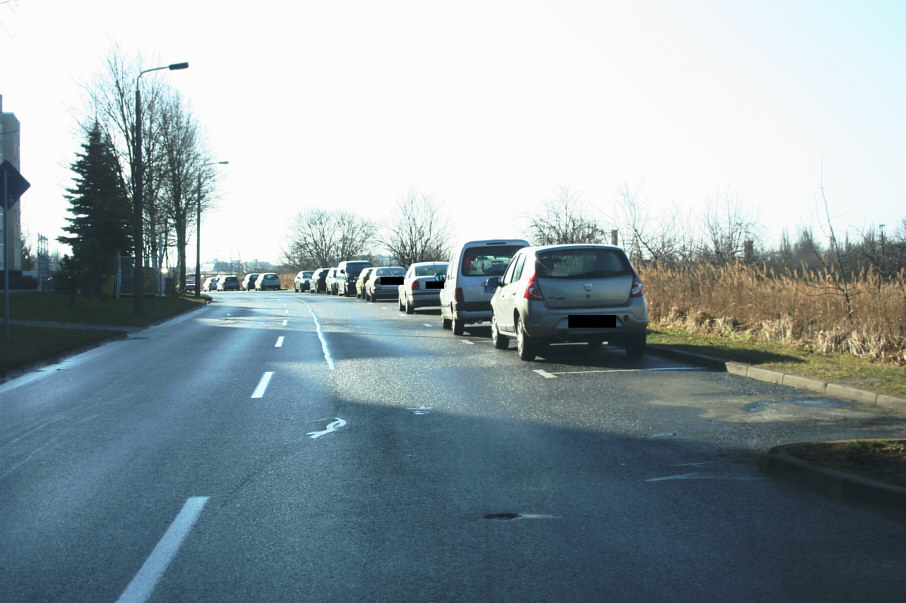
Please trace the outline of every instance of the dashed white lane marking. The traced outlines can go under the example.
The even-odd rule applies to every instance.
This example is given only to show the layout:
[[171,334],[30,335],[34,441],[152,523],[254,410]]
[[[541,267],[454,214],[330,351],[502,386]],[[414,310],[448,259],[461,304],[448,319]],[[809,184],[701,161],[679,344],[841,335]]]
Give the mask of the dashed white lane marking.
[[474,342],[467,340],[461,340],[460,339],[461,343],[469,345],[474,345]]
[[286,327],[288,324],[288,320],[283,320],[282,322],[282,326]]
[[275,348],[279,348],[282,347],[284,340],[284,336],[279,336],[275,344]]
[[327,425],[326,429],[322,431],[316,432],[309,432],[308,435],[313,439],[317,438],[330,433],[346,425],[346,421],[345,421],[337,417],[334,421]]
[[268,371],[263,374],[260,380],[251,397],[252,399],[261,398],[263,397],[265,392],[274,373],[273,371]]
[[118,603],[142,603],[148,600],[163,574],[197,520],[209,497],[192,497],[187,500],[182,509],[136,575],[118,599]]
[[532,372],[534,372],[543,377],[547,379],[551,379],[556,378],[556,375],[547,372],[542,369],[536,369]]

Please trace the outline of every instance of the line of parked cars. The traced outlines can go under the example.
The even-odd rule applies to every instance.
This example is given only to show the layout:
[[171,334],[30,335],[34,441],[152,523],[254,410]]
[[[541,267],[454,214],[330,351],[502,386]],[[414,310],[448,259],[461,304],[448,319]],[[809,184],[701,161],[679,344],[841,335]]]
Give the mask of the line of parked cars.
[[493,347],[506,350],[514,339],[519,358],[529,361],[544,353],[550,344],[584,342],[592,349],[600,348],[604,342],[623,347],[630,357],[639,357],[645,352],[648,311],[641,280],[624,251],[618,246],[591,244],[532,246],[522,239],[470,241],[456,248],[449,261],[419,262],[406,268],[399,266],[376,267],[365,261],[342,261],[337,267],[299,272],[297,290],[357,297],[371,302],[396,298],[399,311],[414,315],[416,308],[439,307],[443,328],[461,336],[467,324],[490,322]]
[[275,273],[247,273],[241,281],[236,275],[218,275],[207,277],[203,284],[202,291],[228,291],[251,290],[280,290],[282,287],[279,276]]

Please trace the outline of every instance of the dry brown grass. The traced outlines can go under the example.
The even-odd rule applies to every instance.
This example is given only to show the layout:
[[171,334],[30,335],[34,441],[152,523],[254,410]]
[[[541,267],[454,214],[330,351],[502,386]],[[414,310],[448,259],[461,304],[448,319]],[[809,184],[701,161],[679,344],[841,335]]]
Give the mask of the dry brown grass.
[[875,272],[867,271],[852,279],[848,286],[853,314],[850,320],[844,296],[836,285],[832,274],[814,272],[803,275],[788,271],[779,273],[759,267],[736,264],[723,266],[701,265],[679,268],[649,265],[639,271],[645,287],[652,323],[656,325],[681,325],[689,331],[721,334],[727,336],[807,346],[820,353],[843,352],[878,361],[906,365],[906,270],[901,270],[894,280],[882,281]]

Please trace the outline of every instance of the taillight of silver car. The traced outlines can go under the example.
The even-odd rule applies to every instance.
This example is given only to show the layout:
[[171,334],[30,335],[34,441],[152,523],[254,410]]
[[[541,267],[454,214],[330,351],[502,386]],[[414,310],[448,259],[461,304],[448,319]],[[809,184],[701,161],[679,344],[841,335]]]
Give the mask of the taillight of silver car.
[[525,291],[524,296],[525,299],[537,301],[544,301],[544,297],[537,277],[537,273],[534,273],[530,279]]
[[643,295],[643,286],[641,281],[637,273],[633,272],[633,279],[632,284],[631,293],[630,297],[639,297]]

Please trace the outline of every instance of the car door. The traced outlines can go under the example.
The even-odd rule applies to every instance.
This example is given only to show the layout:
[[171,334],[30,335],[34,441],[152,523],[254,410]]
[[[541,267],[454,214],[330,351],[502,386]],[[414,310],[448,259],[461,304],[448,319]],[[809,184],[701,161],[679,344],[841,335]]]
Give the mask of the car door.
[[526,259],[527,253],[517,252],[501,279],[492,303],[497,324],[499,330],[514,332],[514,316],[516,299],[520,278]]

